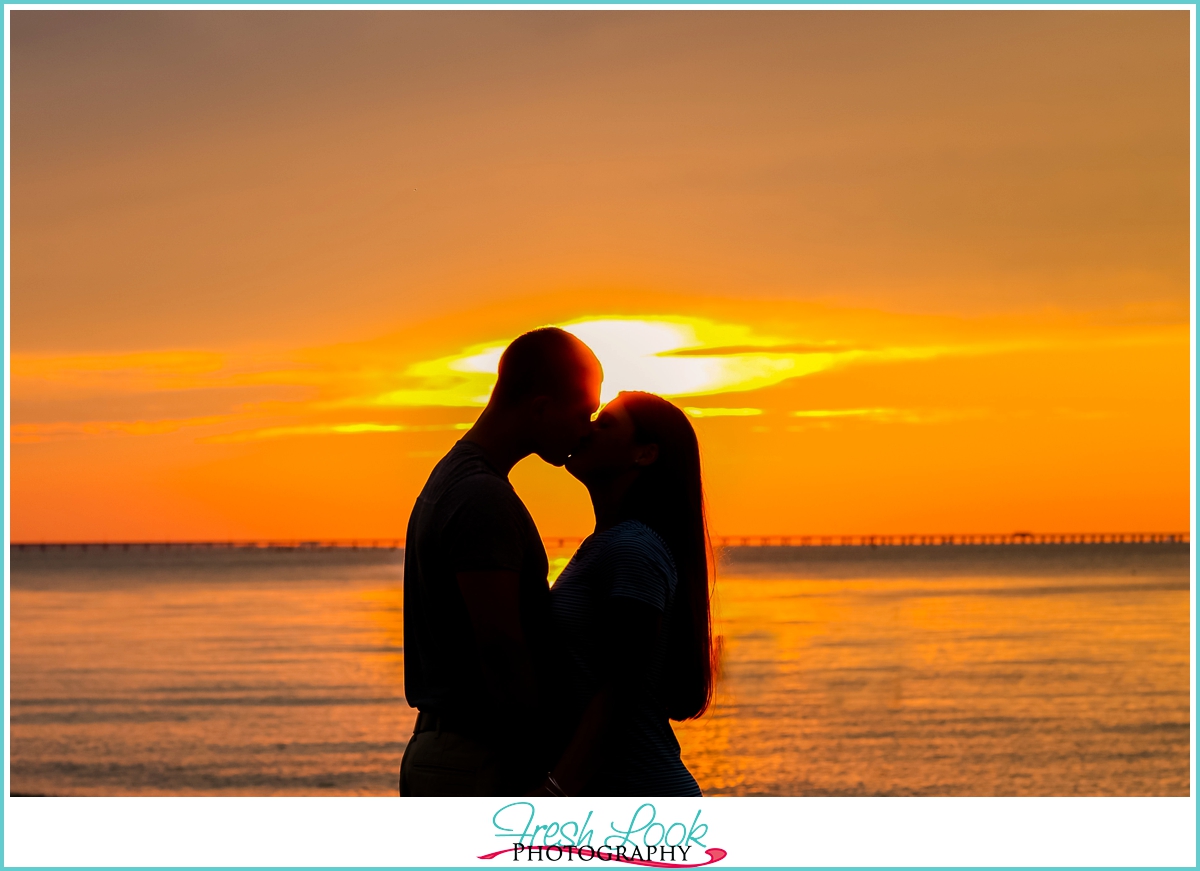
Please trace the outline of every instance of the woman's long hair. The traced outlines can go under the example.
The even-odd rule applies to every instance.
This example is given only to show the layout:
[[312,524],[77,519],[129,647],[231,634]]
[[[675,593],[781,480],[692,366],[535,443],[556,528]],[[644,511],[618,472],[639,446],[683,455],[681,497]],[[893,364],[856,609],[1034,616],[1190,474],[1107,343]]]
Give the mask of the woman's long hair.
[[713,696],[716,657],[712,636],[710,600],[710,569],[712,557],[706,521],[698,439],[684,411],[657,395],[626,390],[618,397],[634,423],[636,443],[658,445],[657,461],[643,468],[625,497],[621,515],[645,523],[665,541],[674,560],[679,580],[667,619],[668,645],[666,668],[662,678],[668,716],[676,721],[699,717],[708,707]]

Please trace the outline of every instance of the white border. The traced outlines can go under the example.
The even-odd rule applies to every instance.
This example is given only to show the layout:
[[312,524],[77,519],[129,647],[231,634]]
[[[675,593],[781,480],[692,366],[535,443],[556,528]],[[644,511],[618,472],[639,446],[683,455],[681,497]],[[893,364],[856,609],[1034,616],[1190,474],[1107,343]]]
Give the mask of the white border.
[[1190,432],[1190,622],[1192,633],[1190,644],[1190,669],[1191,689],[1190,712],[1190,772],[1191,798],[1195,802],[1197,765],[1196,754],[1196,690],[1197,684],[1196,661],[1197,648],[1196,597],[1197,575],[1196,510],[1197,485],[1196,444],[1196,336],[1197,313],[1196,256],[1196,96],[1196,7],[1192,6],[1190,18],[1190,34],[1189,141],[1190,145],[1189,166],[1189,237],[1190,259],[1189,273],[1190,315],[1190,362],[1191,370],[1189,382]]
[[3,603],[4,611],[3,628],[4,682],[3,695],[4,737],[3,796],[5,803],[10,792],[10,772],[8,762],[11,758],[10,701],[11,672],[10,621],[11,610],[10,587],[11,501],[10,425],[11,419],[11,309],[10,300],[11,278],[11,165],[10,156],[11,134],[11,22],[9,12],[6,6],[3,23],[4,78],[3,205],[4,234],[3,265],[4,298],[3,303],[3,531],[3,560],[4,580]]
[[1171,3],[1048,3],[1044,4],[1028,3],[894,3],[793,3],[609,3],[599,0],[589,3],[458,3],[452,0],[441,3],[235,3],[95,3],[48,3],[44,4],[14,3],[5,5],[6,21],[8,11],[35,10],[270,10],[330,10],[523,11],[559,10],[596,11],[753,10],[764,11],[776,10],[793,11],[813,10],[838,11],[911,11],[916,10],[1049,11],[1133,11],[1158,10],[1195,11],[1195,4]]
[[[705,846],[725,849],[729,856],[712,868],[804,866],[842,867],[893,866],[1195,866],[1195,802],[1188,798],[735,798],[683,799],[655,799],[657,820],[693,823],[698,809],[708,832],[701,837]],[[512,846],[510,840],[497,838],[492,818],[510,799],[268,798],[21,798],[6,802],[4,865],[33,866],[345,866],[358,867],[403,865],[508,868],[514,865],[511,854],[481,862],[477,857]],[[627,828],[642,799],[536,799],[537,821],[582,821],[591,809],[592,846],[599,846],[614,822]],[[553,861],[554,868],[637,868],[610,862]],[[521,862],[522,868],[547,867],[547,863]],[[687,860],[694,863],[701,851],[693,847]]]
[[[11,10],[1189,10],[1190,71],[1191,796],[1187,798],[710,798],[704,800],[660,799],[655,802],[662,817],[690,818],[700,809],[709,828],[706,844],[730,851],[719,867],[769,866],[1196,866],[1196,272],[1195,4],[7,4],[4,8],[4,219],[7,244],[11,225]],[[473,857],[496,848],[492,815],[505,801],[501,799],[349,799],[349,798],[9,798],[10,770],[4,765],[4,865],[69,866],[494,866]],[[11,245],[4,246],[4,614],[9,614]],[[548,799],[538,801],[539,818],[581,819],[590,808],[603,823],[627,820],[640,801],[634,799]],[[10,720],[10,627],[4,620],[4,709],[5,724]],[[10,734],[5,732],[4,759],[11,759]]]

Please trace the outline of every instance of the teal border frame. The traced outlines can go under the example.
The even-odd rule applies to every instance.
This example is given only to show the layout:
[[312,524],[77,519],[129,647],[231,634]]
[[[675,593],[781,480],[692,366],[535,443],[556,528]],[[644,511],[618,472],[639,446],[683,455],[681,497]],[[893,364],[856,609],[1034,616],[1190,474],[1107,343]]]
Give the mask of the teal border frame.
[[[1192,176],[1191,200],[1193,209],[1191,231],[1193,249],[1198,241],[1195,213],[1197,194],[1197,146],[1195,125],[1198,115],[1198,86],[1196,71],[1198,3],[1160,3],[1153,0],[1057,0],[993,0],[977,3],[955,2],[951,0],[924,0],[919,5],[929,8],[948,7],[1002,8],[1007,7],[1114,7],[1118,8],[1171,6],[1192,11]],[[0,328],[3,332],[3,358],[0,362],[0,389],[3,395],[0,417],[6,436],[10,427],[10,332],[11,322],[9,173],[11,157],[6,151],[4,158],[4,175],[0,179],[0,196],[4,205],[2,242],[4,297]],[[902,0],[798,2],[794,0],[657,0],[653,2],[621,2],[617,0],[576,0],[570,5],[595,8],[640,6],[653,7],[687,6],[816,7],[842,6],[848,8],[908,8],[916,4]],[[191,0],[174,4],[179,6],[292,5],[332,6],[340,5],[401,6],[440,6],[448,9],[465,6],[511,6],[509,0],[438,0],[411,3],[403,0]],[[2,539],[4,588],[2,613],[6,640],[9,634],[10,605],[8,591],[10,528],[9,519],[10,449],[7,437],[4,442],[3,466],[0,470]],[[1200,480],[1197,467],[1197,411],[1200,404],[1200,384],[1197,380],[1196,344],[1193,340],[1191,366],[1191,451],[1192,520],[1195,524],[1198,515]],[[80,9],[109,4],[112,0],[73,0],[59,4],[51,0],[31,0],[23,3],[0,3],[0,9],[7,13],[9,6],[73,6]],[[1191,322],[1194,335],[1197,322],[1196,256],[1194,250],[1191,266]],[[6,716],[0,726],[3,763],[7,771],[9,764],[9,724]],[[801,866],[811,871],[862,871],[866,868],[895,868],[900,871],[902,866],[862,866],[827,868],[820,866]],[[7,867],[3,860],[5,795],[0,797],[0,867]],[[4,669],[0,676],[0,691],[7,690],[8,648],[6,643],[0,657]],[[6,94],[8,57],[5,52],[0,68],[0,95]],[[0,116],[0,137],[9,134],[7,119],[9,105],[1,95],[4,111]],[[531,7],[558,7],[564,4],[548,0],[527,0],[522,4]],[[7,44],[7,15],[0,17],[0,46]],[[1192,595],[1196,595],[1197,565],[1192,557]],[[161,5],[153,0],[124,0],[131,5]],[[731,870],[757,867],[722,863],[720,868]],[[1192,687],[1193,701],[1197,696],[1198,684],[1194,679]],[[954,871],[954,866],[938,866],[938,871]],[[1197,625],[1191,626],[1194,645],[1197,638]],[[978,867],[1001,868],[1006,866],[957,866],[963,868]],[[1192,534],[1193,555],[1196,551],[1194,528]],[[1191,786],[1193,799],[1197,788],[1194,781]],[[324,871],[315,866],[304,871]],[[268,868],[281,868],[289,866],[254,866]],[[921,866],[903,866],[904,871]],[[465,865],[462,871],[474,871]]]

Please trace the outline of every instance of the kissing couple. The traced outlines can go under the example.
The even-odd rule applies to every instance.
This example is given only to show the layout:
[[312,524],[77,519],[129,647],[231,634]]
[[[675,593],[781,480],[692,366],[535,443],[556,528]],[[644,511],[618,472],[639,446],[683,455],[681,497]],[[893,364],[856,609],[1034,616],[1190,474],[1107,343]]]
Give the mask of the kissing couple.
[[[410,515],[404,558],[405,700],[419,712],[401,763],[399,789],[403,796],[699,796],[701,788],[683,763],[670,721],[700,717],[712,699],[715,661],[710,614],[710,564],[697,437],[684,411],[653,393],[622,392],[597,414],[603,371],[594,353],[572,334],[550,326],[523,334],[504,350],[491,399],[475,424],[435,466]],[[596,524],[551,589],[548,580],[548,558],[536,525],[506,476],[530,453],[566,470],[588,488]]]

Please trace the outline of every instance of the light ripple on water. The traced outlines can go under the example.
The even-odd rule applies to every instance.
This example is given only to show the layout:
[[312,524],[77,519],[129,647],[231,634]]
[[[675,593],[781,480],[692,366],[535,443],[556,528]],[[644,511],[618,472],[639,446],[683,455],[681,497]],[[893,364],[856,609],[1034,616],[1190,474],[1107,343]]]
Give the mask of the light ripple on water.
[[[1187,546],[1089,546],[916,548],[746,548],[725,552],[718,586],[716,629],[724,638],[723,672],[712,711],[699,721],[675,725],[686,761],[708,794],[1187,795],[1190,726]],[[414,713],[402,701],[401,552],[14,552],[12,558],[12,790],[16,794],[391,794]]]

